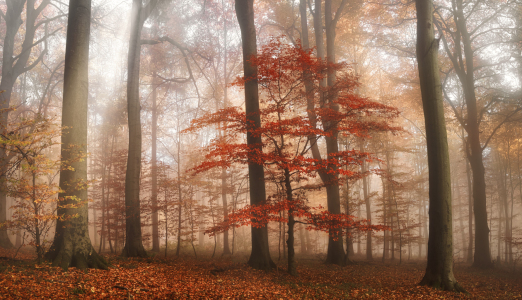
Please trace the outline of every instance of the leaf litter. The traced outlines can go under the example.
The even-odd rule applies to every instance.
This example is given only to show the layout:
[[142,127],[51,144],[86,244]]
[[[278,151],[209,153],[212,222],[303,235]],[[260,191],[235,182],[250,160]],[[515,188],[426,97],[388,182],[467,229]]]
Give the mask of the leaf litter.
[[14,261],[9,251],[0,248],[0,299],[522,299],[522,273],[520,269],[508,270],[500,268],[484,271],[460,265],[455,267],[455,276],[459,282],[470,294],[468,295],[442,291],[418,285],[424,273],[425,264],[421,262],[407,262],[400,265],[396,262],[356,262],[345,267],[325,265],[319,257],[300,258],[298,268],[298,276],[287,275],[283,261],[277,264],[278,268],[269,272],[255,270],[246,265],[247,256],[238,256],[196,260],[192,257],[165,258],[153,257],[142,259],[124,259],[117,256],[107,256],[112,266],[108,271],[90,269],[85,272],[72,267],[66,272],[49,264],[35,265],[32,255],[20,253]]

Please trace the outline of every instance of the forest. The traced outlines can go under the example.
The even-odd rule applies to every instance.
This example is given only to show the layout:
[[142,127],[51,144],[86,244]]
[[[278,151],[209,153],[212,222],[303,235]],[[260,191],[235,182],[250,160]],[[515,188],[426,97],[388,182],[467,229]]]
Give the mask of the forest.
[[522,299],[522,1],[511,0],[0,0],[0,299]]

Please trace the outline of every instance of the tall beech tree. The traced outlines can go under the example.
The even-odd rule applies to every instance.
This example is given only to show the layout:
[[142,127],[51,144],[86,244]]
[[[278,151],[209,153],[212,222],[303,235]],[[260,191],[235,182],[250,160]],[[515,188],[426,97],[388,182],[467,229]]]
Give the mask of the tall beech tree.
[[158,2],[158,0],[150,0],[146,6],[142,7],[142,0],[133,0],[131,16],[131,25],[128,58],[127,102],[128,114],[129,140],[128,157],[125,184],[126,227],[126,235],[125,246],[123,250],[122,255],[126,257],[147,257],[142,241],[140,206],[140,183],[141,161],[142,141],[140,111],[141,109],[139,91],[140,57],[141,41],[141,33],[144,23]]
[[[472,176],[473,211],[475,219],[475,241],[473,266],[480,268],[489,268],[493,267],[491,256],[486,200],[486,170],[484,164],[484,152],[492,138],[503,125],[511,121],[522,111],[522,107],[516,105],[502,114],[503,118],[498,118],[498,111],[504,108],[508,101],[500,101],[505,97],[497,95],[482,98],[478,92],[482,84],[480,80],[489,76],[489,72],[499,72],[489,67],[502,64],[502,60],[509,62],[512,56],[501,57],[500,62],[492,63],[485,63],[479,57],[480,52],[484,50],[491,41],[503,36],[502,32],[507,26],[502,21],[507,6],[487,2],[474,4],[475,7],[468,12],[467,3],[461,0],[452,0],[450,9],[447,17],[438,12],[439,19],[435,24],[442,33],[441,37],[445,51],[451,62],[451,67],[455,71],[463,93],[466,112],[459,108],[449,99],[449,103],[458,121],[467,133],[465,153],[470,165]],[[485,130],[483,125],[486,118],[490,122],[496,123],[491,130]],[[487,12],[487,18],[477,14]],[[500,45],[506,41],[498,41]]]
[[[43,0],[35,8],[36,0],[6,0],[6,13],[1,15],[5,21],[5,34],[2,52],[0,91],[4,91],[0,95],[0,131],[4,134],[8,132],[7,124],[13,88],[18,77],[38,65],[43,59],[47,49],[43,49],[34,60],[30,60],[36,48],[52,34],[47,32],[40,38],[36,41],[34,41],[38,31],[36,30],[59,17],[50,18],[45,20],[39,20],[43,10],[50,4],[51,0]],[[0,186],[5,186],[5,178],[10,158],[6,156],[5,150],[0,149]],[[7,203],[6,190],[5,187],[0,189],[0,223],[6,222],[7,214]],[[4,227],[0,227],[0,247],[9,248],[13,246],[7,235],[7,229]],[[25,26],[21,48],[18,54],[15,51],[17,36],[20,35],[20,28],[23,23],[22,14],[24,16],[25,22]],[[26,10],[24,14],[24,6],[26,6]]]
[[[336,27],[344,8],[348,2],[347,0],[342,0],[334,13],[331,0],[325,0],[324,4],[324,25],[323,27],[322,0],[315,0],[313,12],[317,57],[321,59],[325,58],[324,32],[326,35],[326,60],[330,63],[335,64],[335,47]],[[326,171],[319,174],[323,183],[328,183],[326,188],[327,196],[327,204],[329,212],[336,214],[341,213],[341,206],[338,180],[338,176],[335,165],[330,165]],[[340,232],[332,232],[329,238],[326,262],[331,264],[344,265],[346,262],[346,257],[344,252],[342,238],[340,238]],[[334,156],[339,152],[338,139],[338,131],[336,123],[322,123],[323,127],[332,134],[325,136],[327,157]],[[318,105],[321,107],[329,107],[335,111],[339,111],[339,106],[335,103],[336,95],[335,89],[331,89],[329,93],[320,93],[319,97],[321,100]],[[320,86],[325,87],[325,86],[332,87],[336,84],[336,69],[332,68],[324,71],[327,75],[320,80]],[[312,140],[316,146],[312,147],[312,154],[315,159],[321,159],[321,155],[316,142]],[[302,31],[306,27],[302,20]],[[305,11],[301,7],[301,15]],[[314,121],[314,116],[308,115]],[[310,111],[311,106],[307,109]],[[329,161],[326,157],[325,161]]]
[[87,171],[87,161],[85,157],[87,150],[88,73],[90,28],[91,18],[91,0],[71,0],[69,4],[69,10],[64,77],[64,85],[62,115],[62,124],[64,128],[61,139],[62,145],[61,151],[62,163],[60,174],[60,189],[57,213],[59,217],[57,221],[54,242],[45,257],[61,268],[75,267],[80,269],[97,268],[107,269],[107,264],[103,258],[97,254],[91,243],[88,230]]
[[[257,75],[257,67],[251,63],[251,60],[257,56],[257,49],[256,30],[254,22],[254,11],[253,4],[254,0],[235,0],[235,4],[236,14],[240,28],[242,41],[243,59],[244,77],[253,79],[244,82],[246,118],[254,130],[260,127],[261,123],[259,112],[259,101]],[[254,268],[267,270],[276,267],[270,256],[268,240],[268,231],[266,225],[258,228],[251,227],[252,243],[251,255],[248,264]],[[250,205],[258,205],[266,201],[266,195],[263,165],[250,156],[248,160]],[[247,133],[247,145],[259,152],[262,152],[262,145],[261,136],[252,134],[249,130]]]
[[432,0],[416,0],[417,20],[417,56],[425,123],[428,158],[429,178],[429,225],[428,260],[426,272],[420,284],[448,290],[464,291],[459,285],[453,275],[452,207],[451,202],[451,183],[447,136],[444,115],[443,100],[438,63],[438,54],[439,40],[434,38],[433,13],[433,7]]

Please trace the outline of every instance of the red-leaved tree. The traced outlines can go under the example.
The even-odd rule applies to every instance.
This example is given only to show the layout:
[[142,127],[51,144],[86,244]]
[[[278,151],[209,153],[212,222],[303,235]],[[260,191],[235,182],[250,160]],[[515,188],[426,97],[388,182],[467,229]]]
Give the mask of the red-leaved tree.
[[[192,121],[189,131],[196,131],[202,128],[219,124],[224,128],[225,135],[215,139],[203,150],[206,151],[205,161],[192,170],[197,173],[206,171],[213,168],[228,168],[235,164],[247,164],[249,158],[255,162],[264,166],[267,179],[278,185],[279,193],[270,197],[265,204],[257,206],[249,206],[231,213],[224,222],[207,230],[210,234],[245,225],[261,226],[271,221],[285,222],[288,226],[288,272],[293,275],[297,274],[295,261],[294,242],[294,227],[296,222],[307,224],[308,228],[328,232],[332,229],[382,230],[384,226],[371,226],[364,220],[355,221],[353,217],[345,214],[333,214],[323,211],[321,207],[311,208],[306,203],[306,190],[318,189],[328,185],[338,185],[338,182],[319,183],[314,179],[320,171],[333,172],[354,179],[369,175],[355,170],[360,168],[340,168],[344,165],[358,166],[364,161],[377,159],[370,154],[356,150],[341,151],[322,160],[314,159],[310,152],[312,142],[331,135],[329,128],[317,128],[313,125],[306,112],[307,104],[303,72],[309,70],[315,86],[308,92],[326,95],[336,95],[334,104],[339,106],[339,110],[318,103],[312,115],[323,124],[335,124],[341,134],[368,137],[371,131],[395,131],[400,130],[387,123],[399,113],[396,109],[359,96],[354,92],[359,83],[346,64],[331,64],[314,57],[311,52],[285,44],[280,38],[273,40],[263,48],[256,58],[251,59],[251,63],[258,67],[258,78],[239,78],[232,84],[243,87],[245,81],[257,79],[261,92],[261,127],[254,129],[253,124],[248,123],[245,112],[240,107],[229,107]],[[336,84],[327,88],[320,87],[319,82],[324,76],[326,69],[337,69],[340,75]],[[263,139],[262,152],[246,144],[245,137],[248,132]],[[287,211],[286,218],[280,215],[280,211]],[[313,97],[319,99],[325,97]]]

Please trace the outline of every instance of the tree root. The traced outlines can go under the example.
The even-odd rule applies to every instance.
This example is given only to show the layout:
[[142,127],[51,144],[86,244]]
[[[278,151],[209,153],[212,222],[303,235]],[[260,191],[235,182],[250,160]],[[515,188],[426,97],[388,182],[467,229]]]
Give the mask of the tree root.
[[94,249],[91,249],[91,252],[87,255],[81,252],[71,253],[73,249],[63,249],[63,248],[58,251],[52,252],[47,252],[46,258],[51,261],[53,266],[58,266],[65,270],[66,270],[70,267],[75,267],[81,270],[86,270],[87,268],[108,270],[109,264],[103,257],[94,251]]

